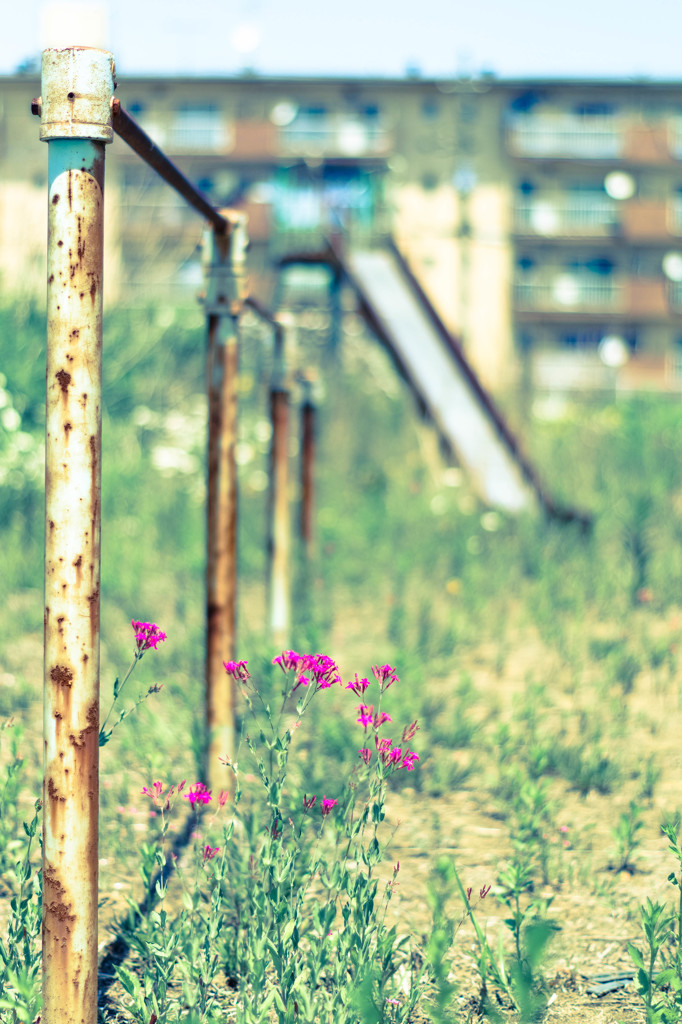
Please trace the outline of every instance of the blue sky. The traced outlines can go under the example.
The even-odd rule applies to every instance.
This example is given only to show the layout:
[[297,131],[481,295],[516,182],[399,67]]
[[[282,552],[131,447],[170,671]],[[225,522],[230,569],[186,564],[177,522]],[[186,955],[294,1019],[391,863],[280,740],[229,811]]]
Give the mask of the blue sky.
[[[425,77],[492,71],[501,77],[542,75],[682,79],[682,0],[569,0],[465,0],[351,0],[173,0],[80,0],[80,9],[103,10],[108,27],[101,39],[89,39],[87,29],[74,29],[73,44],[103,44],[113,51],[121,73],[235,73],[249,67],[262,74],[403,75],[408,67],[418,68]],[[12,73],[23,60],[38,54],[46,42],[44,9],[55,7],[40,0],[20,0],[5,14],[0,41],[0,73]],[[59,24],[78,23],[79,5],[69,4],[72,14],[59,18]]]

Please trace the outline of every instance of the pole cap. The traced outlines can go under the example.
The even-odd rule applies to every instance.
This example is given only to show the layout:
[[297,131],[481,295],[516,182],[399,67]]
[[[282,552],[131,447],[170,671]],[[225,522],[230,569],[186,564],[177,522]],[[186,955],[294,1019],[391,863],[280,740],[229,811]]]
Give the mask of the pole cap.
[[42,55],[40,140],[45,141],[60,139],[85,139],[107,143],[113,141],[112,112],[111,107],[115,85],[115,70],[113,56],[109,51],[87,47],[72,47],[64,49],[45,49]]

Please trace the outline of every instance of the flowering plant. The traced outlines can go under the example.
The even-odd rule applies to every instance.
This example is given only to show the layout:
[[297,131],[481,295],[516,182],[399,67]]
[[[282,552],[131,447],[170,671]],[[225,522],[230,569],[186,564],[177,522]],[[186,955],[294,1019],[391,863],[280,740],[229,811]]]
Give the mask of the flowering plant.
[[131,708],[121,710],[118,719],[107,732],[106,726],[124,687],[136,666],[148,650],[157,650],[159,644],[167,639],[167,635],[154,623],[131,620],[136,646],[131,664],[121,682],[116,676],[113,687],[113,700],[99,732],[99,747],[104,746],[109,742],[116,727],[153,693],[161,692],[162,684],[152,684],[144,694],[140,694]]

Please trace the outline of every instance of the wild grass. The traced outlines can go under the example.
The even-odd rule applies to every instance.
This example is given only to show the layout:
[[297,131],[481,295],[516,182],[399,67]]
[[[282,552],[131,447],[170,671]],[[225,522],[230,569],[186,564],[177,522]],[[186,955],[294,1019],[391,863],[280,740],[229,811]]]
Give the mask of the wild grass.
[[[615,874],[642,873],[643,816],[659,813],[667,769],[654,748],[642,752],[631,742],[647,712],[651,730],[665,727],[653,712],[656,698],[671,711],[681,708],[678,644],[682,625],[675,626],[682,569],[678,453],[682,445],[682,419],[675,398],[566,403],[560,419],[526,416],[524,442],[556,500],[591,511],[595,515],[591,535],[529,515],[514,520],[481,507],[459,475],[432,461],[427,466],[421,441],[421,427],[406,391],[367,337],[349,333],[339,359],[331,362],[317,339],[303,333],[300,358],[319,361],[325,400],[319,405],[315,555],[308,565],[296,550],[291,647],[325,652],[343,666],[344,683],[373,663],[397,665],[401,685],[391,689],[391,716],[402,725],[418,719],[419,768],[395,773],[388,790],[394,797],[436,806],[460,792],[475,794],[500,831],[500,853],[481,906],[462,902],[458,869],[434,856],[426,896],[431,916],[391,932],[390,915],[382,917],[393,861],[383,863],[384,844],[338,856],[349,840],[358,792],[348,789],[363,741],[356,715],[342,686],[307,707],[305,721],[288,748],[283,810],[279,811],[287,835],[274,854],[273,807],[258,793],[260,728],[264,732],[281,687],[264,621],[265,489],[270,425],[264,410],[271,354],[267,334],[253,322],[246,322],[239,373],[239,653],[258,682],[258,731],[251,733],[254,781],[243,779],[239,810],[182,863],[160,906],[131,929],[132,958],[121,969],[118,1003],[105,1020],[221,1020],[229,1003],[247,1020],[340,1019],[340,992],[349,1021],[466,1020],[464,1004],[457,995],[465,980],[456,964],[459,928],[474,928],[477,1010],[532,1019],[550,999],[543,964],[555,940],[547,892],[587,885],[591,892],[610,890]],[[164,692],[152,695],[114,734],[102,753],[100,871],[103,915],[109,925],[138,900],[160,858],[167,858],[175,819],[165,832],[142,787],[200,780],[204,609],[204,337],[200,314],[111,311],[105,320],[102,545],[102,681],[105,712],[114,677],[123,677],[131,654],[130,618],[158,622],[169,636],[126,687],[128,706],[155,682]],[[6,596],[0,621],[0,717],[15,717],[1,734],[0,873],[9,941],[26,925],[20,965],[4,957],[3,983],[15,1004],[0,1006],[0,1020],[33,1021],[37,960],[36,901],[40,898],[36,839],[22,830],[22,820],[30,825],[40,774],[41,639],[42,640],[42,449],[44,320],[30,304],[0,307],[0,558]],[[339,819],[327,816],[313,857],[300,799],[313,795],[339,801]],[[566,808],[605,800],[605,837],[596,846]],[[477,916],[496,904],[509,922],[507,943],[490,944]],[[328,893],[316,909],[291,897],[290,881],[254,878],[255,863],[277,873],[283,866],[311,898]],[[340,934],[345,906],[348,971],[322,939]],[[371,932],[373,971],[359,970],[362,944]],[[654,1013],[657,981],[651,962],[646,1012]],[[246,735],[253,718],[245,700],[239,707],[239,727]],[[244,913],[261,923],[250,934],[233,924]],[[649,912],[658,957],[673,925],[660,938]],[[370,801],[367,822],[384,813],[382,801]],[[371,893],[375,869],[389,876]]]

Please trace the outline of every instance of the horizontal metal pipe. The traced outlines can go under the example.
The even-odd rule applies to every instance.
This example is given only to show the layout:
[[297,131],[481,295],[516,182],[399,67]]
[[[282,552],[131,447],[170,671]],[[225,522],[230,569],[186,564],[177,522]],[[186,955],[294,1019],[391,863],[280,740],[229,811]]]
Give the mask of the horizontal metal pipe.
[[209,201],[182,173],[175,165],[159,148],[125,110],[115,101],[112,108],[114,132],[121,138],[198,212],[202,214],[214,227],[218,233],[226,233],[229,228],[229,221],[214,208]]

